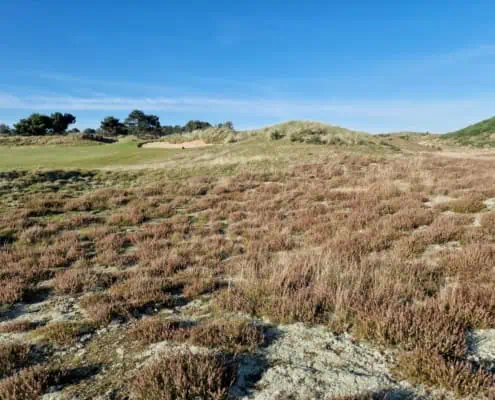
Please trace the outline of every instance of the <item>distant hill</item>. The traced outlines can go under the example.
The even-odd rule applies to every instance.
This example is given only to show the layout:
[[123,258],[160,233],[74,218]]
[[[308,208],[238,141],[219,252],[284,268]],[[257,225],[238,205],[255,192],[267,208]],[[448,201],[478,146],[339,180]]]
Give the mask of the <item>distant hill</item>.
[[460,130],[442,135],[442,139],[446,140],[450,140],[463,145],[470,145],[476,147],[490,147],[495,146],[495,117],[493,117],[471,125],[470,125]]
[[324,144],[333,145],[341,147],[353,147],[366,148],[372,150],[391,152],[412,151],[431,151],[436,146],[430,142],[430,135],[426,133],[419,133],[403,132],[399,133],[378,135],[349,129],[343,127],[316,122],[308,121],[289,121],[251,132],[257,135],[266,137],[271,140],[284,140],[294,142],[313,144]]

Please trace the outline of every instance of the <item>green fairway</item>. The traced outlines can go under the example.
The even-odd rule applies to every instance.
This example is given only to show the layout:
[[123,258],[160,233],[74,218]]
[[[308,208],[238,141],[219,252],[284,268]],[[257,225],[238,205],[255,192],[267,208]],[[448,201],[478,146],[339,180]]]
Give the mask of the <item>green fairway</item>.
[[132,141],[113,144],[96,146],[72,146],[68,147],[58,146],[9,147],[0,147],[0,169],[4,170],[19,169],[54,168],[73,168],[90,169],[117,166],[128,166],[134,164],[140,164],[165,160],[173,153],[177,153],[177,150],[150,149],[143,150],[137,147],[137,143]]

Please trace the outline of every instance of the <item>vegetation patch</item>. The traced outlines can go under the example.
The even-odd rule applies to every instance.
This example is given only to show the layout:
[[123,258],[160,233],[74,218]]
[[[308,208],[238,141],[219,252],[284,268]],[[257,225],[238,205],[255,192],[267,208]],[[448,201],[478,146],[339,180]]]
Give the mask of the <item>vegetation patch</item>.
[[153,362],[138,373],[131,386],[130,390],[134,398],[143,400],[156,399],[175,399],[179,398],[190,399],[197,398],[218,400],[227,398],[229,389],[236,379],[236,367],[234,362],[222,354],[195,354],[188,351],[180,351],[173,354],[161,356],[158,360]]

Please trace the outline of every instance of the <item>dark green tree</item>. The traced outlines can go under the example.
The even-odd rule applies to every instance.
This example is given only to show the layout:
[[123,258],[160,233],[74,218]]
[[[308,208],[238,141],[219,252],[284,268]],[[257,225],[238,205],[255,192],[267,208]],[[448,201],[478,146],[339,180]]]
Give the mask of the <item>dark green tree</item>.
[[233,131],[234,129],[234,125],[232,121],[227,121],[223,123],[219,123],[218,126],[220,128],[226,128]]
[[183,128],[179,125],[171,126],[173,125],[164,125],[166,126],[161,126],[160,133],[161,136],[164,136],[174,134],[180,134],[183,130]]
[[11,134],[11,128],[7,125],[2,123],[1,125],[0,123],[0,134],[3,135],[7,135]]
[[125,120],[124,125],[128,128],[129,132],[137,135],[141,134],[152,133],[160,129],[160,124],[159,117],[155,115],[149,114],[149,115],[140,110],[133,110]]
[[76,117],[71,114],[67,113],[63,114],[59,112],[54,112],[56,113],[51,114],[50,118],[52,119],[52,130],[54,134],[62,134],[66,133],[68,126],[76,122]]
[[112,136],[124,135],[128,133],[125,126],[121,123],[119,119],[112,116],[107,116],[101,123],[100,127],[104,134]]
[[83,133],[87,135],[93,135],[97,133],[95,129],[91,128],[88,128],[84,129]]
[[35,113],[26,118],[20,120],[14,127],[16,134],[21,135],[28,136],[47,135],[51,133],[53,128],[53,119],[49,116]]
[[206,129],[212,127],[212,125],[208,122],[201,121],[197,120],[191,120],[184,126],[183,131],[186,132],[191,132],[195,130],[199,130]]

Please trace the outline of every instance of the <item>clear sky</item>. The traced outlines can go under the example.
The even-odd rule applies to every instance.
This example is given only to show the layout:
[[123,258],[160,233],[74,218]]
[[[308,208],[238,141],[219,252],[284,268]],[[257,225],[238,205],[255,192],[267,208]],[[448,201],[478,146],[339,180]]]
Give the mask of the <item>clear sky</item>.
[[474,0],[359,1],[317,0],[300,1],[282,0],[181,0],[0,0],[0,121],[11,124],[33,112],[72,112],[78,119],[78,127],[98,126],[101,119],[109,114],[122,118],[135,107],[159,115],[163,124],[181,124],[190,119],[203,119],[215,123],[231,119],[238,128],[252,128],[291,119],[311,119],[373,132],[407,130],[443,132],[495,115],[495,2]]

